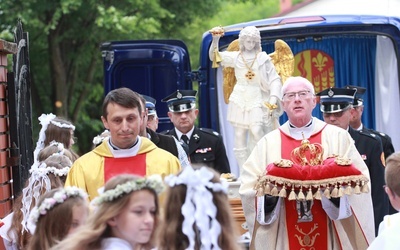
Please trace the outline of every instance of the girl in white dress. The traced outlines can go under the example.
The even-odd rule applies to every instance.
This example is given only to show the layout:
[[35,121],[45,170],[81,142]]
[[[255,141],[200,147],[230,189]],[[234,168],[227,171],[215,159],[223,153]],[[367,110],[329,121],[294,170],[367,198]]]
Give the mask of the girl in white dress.
[[89,209],[87,199],[87,194],[82,190],[76,187],[67,187],[54,189],[42,195],[37,205],[30,213],[30,219],[29,223],[33,223],[28,227],[33,235],[28,244],[27,250],[34,250],[38,249],[45,250],[49,249],[58,242],[63,239],[69,234],[73,233],[79,226],[83,225],[89,212]]
[[107,181],[105,185],[104,192],[93,200],[94,210],[90,216],[86,224],[64,240],[51,249],[55,249],[66,250],[71,249],[76,250],[80,249],[123,250],[129,250],[138,249],[145,250],[154,248],[154,229],[157,225],[159,208],[157,194],[163,190],[164,185],[160,176],[139,177],[134,175],[127,174],[123,174],[114,177]]
[[238,233],[232,216],[227,194],[228,188],[227,182],[220,180],[220,175],[213,169],[206,167],[202,167],[198,169],[187,167],[177,175],[166,176],[165,181],[169,187],[167,191],[164,207],[164,217],[161,224],[158,228],[158,250],[184,250],[188,249],[193,250],[238,250],[243,249],[238,242]]
[[37,156],[38,161],[34,163],[30,170],[31,175],[27,181],[21,195],[18,196],[15,201],[13,207],[13,211],[3,219],[4,224],[0,229],[0,235],[3,239],[4,245],[7,250],[12,250],[25,249],[31,236],[27,226],[30,210],[35,206],[39,199],[40,195],[44,194],[52,189],[64,186],[65,179],[72,164],[73,157],[69,150],[65,149],[62,143],[51,142],[51,144],[40,151]]

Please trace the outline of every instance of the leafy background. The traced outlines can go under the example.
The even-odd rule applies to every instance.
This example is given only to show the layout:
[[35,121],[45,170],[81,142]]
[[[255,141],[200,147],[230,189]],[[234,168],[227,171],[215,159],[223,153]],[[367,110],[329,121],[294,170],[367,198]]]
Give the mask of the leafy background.
[[[104,129],[100,119],[101,113],[101,104],[104,96],[103,83],[102,60],[100,46],[102,42],[114,40],[173,39],[183,40],[188,47],[191,57],[192,69],[197,69],[201,39],[204,32],[217,25],[223,26],[253,20],[267,18],[279,13],[279,0],[180,0],[84,0],[0,0],[0,39],[13,42],[13,32],[18,20],[22,21],[24,30],[29,33],[29,47],[32,84],[33,134],[37,136],[39,128],[37,117],[44,113],[52,113],[70,120],[76,125],[75,136],[79,139],[74,148],[80,155],[91,149],[92,139]],[[303,0],[292,0],[293,6]]]

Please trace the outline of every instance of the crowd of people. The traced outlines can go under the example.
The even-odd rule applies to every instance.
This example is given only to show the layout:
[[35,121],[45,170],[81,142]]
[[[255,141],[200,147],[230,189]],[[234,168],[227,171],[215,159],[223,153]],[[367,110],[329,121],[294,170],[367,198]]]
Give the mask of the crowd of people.
[[[161,133],[157,132],[158,118],[155,106],[156,100],[127,88],[119,88],[109,92],[104,98],[101,119],[106,130],[93,140],[93,150],[79,157],[72,149],[75,126],[67,120],[52,114],[45,114],[39,117],[41,128],[34,153],[34,162],[22,193],[17,196],[11,213],[4,218],[0,231],[6,249],[103,249],[157,249],[162,250],[199,249],[243,249],[247,247],[239,243],[238,229],[234,220],[228,198],[228,183],[220,175],[231,171],[221,135],[213,130],[194,126],[199,111],[196,107],[196,90],[177,90],[163,99],[169,110],[168,115],[175,128]],[[279,89],[275,85],[277,74],[272,70],[268,56],[259,54],[259,32],[253,27],[247,27],[240,36],[240,52],[221,52],[223,65],[236,67],[238,84],[233,87],[228,120],[236,126],[236,150],[249,145],[248,137],[257,138],[249,155],[240,160],[240,195],[250,237],[249,249],[399,249],[400,243],[396,237],[400,229],[400,218],[397,212],[400,208],[400,152],[395,152],[389,136],[364,127],[361,122],[363,89],[359,87],[329,88],[316,94],[312,83],[304,77],[289,77]],[[270,113],[284,111],[289,121],[259,136],[254,124],[263,124],[262,91],[270,93]],[[248,108],[240,105],[240,91],[246,92],[250,84],[257,94],[250,113],[246,113]],[[210,59],[217,53],[220,34],[214,30]],[[319,100],[324,121],[311,115]],[[235,64],[239,59],[243,61],[239,65]]]
[[[208,244],[208,249],[241,249],[241,245],[236,241],[237,235],[229,209],[226,183],[220,180],[220,171],[230,171],[226,161],[221,168],[211,169],[222,164],[212,164],[208,167],[209,160],[204,160],[204,166],[199,159],[196,167],[192,166],[189,151],[185,151],[182,144],[174,137],[157,133],[148,127],[148,116],[156,114],[148,110],[152,108],[149,98],[126,88],[119,88],[108,93],[104,100],[102,120],[106,131],[93,139],[94,149],[79,157],[71,148],[74,142],[74,126],[66,120],[51,114],[39,116],[39,120],[42,127],[34,152],[35,162],[31,167],[30,174],[22,193],[16,200],[11,214],[4,218],[0,232],[6,249],[185,249],[194,246],[198,249],[202,248],[203,240],[213,238]],[[211,215],[210,225],[201,219],[194,221],[195,228],[190,233],[188,221],[193,217],[187,213],[187,207],[191,207],[191,212],[204,219]],[[192,136],[203,143],[208,141],[199,131]],[[170,221],[175,221],[175,226],[184,230],[170,230]],[[209,198],[210,204],[203,204],[200,199],[205,195]],[[169,242],[172,236],[180,241]],[[221,136],[213,135],[216,140],[221,140]],[[194,118],[187,126],[194,126]],[[215,154],[214,144],[209,146]],[[219,155],[222,159],[226,159],[226,155]],[[188,110],[194,112],[195,106]]]

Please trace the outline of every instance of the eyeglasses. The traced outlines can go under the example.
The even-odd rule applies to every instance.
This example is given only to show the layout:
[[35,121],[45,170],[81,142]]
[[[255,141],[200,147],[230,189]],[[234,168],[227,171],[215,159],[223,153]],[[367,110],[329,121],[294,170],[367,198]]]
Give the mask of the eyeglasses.
[[345,111],[339,111],[341,112],[331,113],[323,113],[323,115],[326,119],[327,118],[331,116],[334,116],[335,118],[339,118],[343,116],[344,112]]
[[289,92],[284,94],[283,97],[284,99],[289,100],[294,100],[296,97],[297,96],[302,100],[308,98],[309,96],[310,91],[308,90],[303,90],[305,91],[293,92]]

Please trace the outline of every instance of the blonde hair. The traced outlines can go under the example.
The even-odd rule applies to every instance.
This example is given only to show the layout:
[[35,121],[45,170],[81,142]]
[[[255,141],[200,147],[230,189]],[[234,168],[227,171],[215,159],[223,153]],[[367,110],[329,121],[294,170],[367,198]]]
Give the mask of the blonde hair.
[[[86,224],[82,226],[70,236],[55,246],[52,250],[60,250],[97,249],[101,249],[101,243],[103,238],[111,237],[111,229],[108,223],[108,221],[118,215],[129,203],[131,196],[137,192],[136,190],[132,192],[115,199],[111,202],[105,202],[100,204],[90,216]],[[111,178],[105,185],[104,191],[115,189],[118,185],[141,178],[137,176],[128,174],[123,174]],[[152,188],[144,188],[138,191],[146,190],[150,192],[154,197],[156,206],[154,228],[157,228],[159,208],[157,194]],[[155,235],[153,231],[149,243],[142,245],[140,249],[152,249],[154,245],[155,239],[154,240]]]
[[[63,239],[67,236],[73,221],[73,207],[78,206],[84,206],[89,210],[87,202],[83,197],[79,196],[70,196],[62,203],[55,205],[52,209],[48,210],[46,214],[39,217],[36,227],[35,232],[29,241],[28,250],[42,249],[43,250],[48,249]],[[38,205],[42,204],[46,198],[50,198],[54,196],[56,192],[60,191],[64,188],[58,188],[50,191],[41,196]]]
[[63,148],[61,151],[58,143],[60,142],[52,142],[52,143],[41,150],[38,155],[38,159],[36,159],[40,162],[42,162],[44,161],[51,156],[57,154],[63,155],[69,158],[71,162],[74,162],[75,158],[72,154],[70,150],[66,148]]
[[400,197],[400,151],[392,154],[386,159],[385,176],[385,181],[388,188],[398,196]]
[[[10,229],[9,229],[7,233],[11,238],[11,235],[15,234],[18,248],[22,249],[26,247],[31,237],[30,233],[26,231],[22,233],[23,229],[22,222],[28,220],[24,216],[23,210],[27,212],[31,210],[36,204],[36,200],[33,193],[29,192],[27,195],[27,197],[21,194],[16,198],[14,203],[13,210],[14,213]],[[67,156],[63,155],[54,155],[47,158],[43,163],[45,163],[47,168],[53,167],[57,169],[62,169],[66,167],[71,167],[71,160]],[[64,186],[66,176],[59,176],[52,173],[48,173],[47,176],[50,181],[50,188],[52,189],[62,187]],[[48,191],[41,180],[31,180],[31,178],[36,178],[32,175],[25,183],[25,187],[24,189],[28,187],[30,183],[40,188],[34,192],[38,192],[38,197],[42,195]],[[30,206],[26,205],[24,207],[23,199],[25,203],[26,201],[27,199],[31,199],[30,202]],[[24,215],[29,216],[29,213]],[[28,202],[25,204],[29,204]]]
[[63,118],[59,117],[54,117],[48,125],[46,130],[45,131],[45,135],[44,146],[46,146],[50,145],[52,141],[58,142],[63,144],[65,148],[69,151],[72,156],[72,161],[75,161],[78,157],[79,159],[79,155],[72,150],[71,140],[73,136],[72,137],[71,131],[73,132],[75,129],[74,125],[69,121]]

